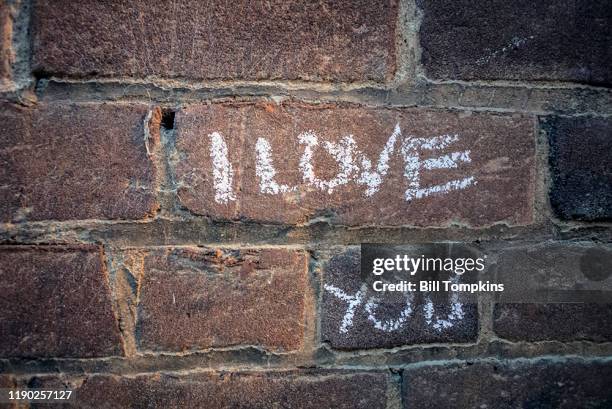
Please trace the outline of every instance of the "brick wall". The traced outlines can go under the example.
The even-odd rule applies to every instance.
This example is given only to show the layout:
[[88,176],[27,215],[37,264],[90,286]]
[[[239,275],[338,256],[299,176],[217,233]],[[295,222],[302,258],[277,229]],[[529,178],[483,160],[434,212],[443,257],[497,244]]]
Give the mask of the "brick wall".
[[[568,0],[467,2],[462,0],[203,2],[188,0],[165,4],[150,2],[0,0],[0,309],[0,385],[76,389],[78,407],[284,407],[409,408],[432,407],[608,407],[612,405],[612,304],[497,304],[487,295],[438,327],[420,310],[390,330],[385,323],[397,314],[359,297],[359,243],[398,244],[442,242],[488,255],[492,274],[522,274],[526,281],[553,276],[557,283],[570,285],[585,278],[602,283],[612,282],[612,6],[606,1]],[[446,317],[451,305],[436,305],[437,317]]]

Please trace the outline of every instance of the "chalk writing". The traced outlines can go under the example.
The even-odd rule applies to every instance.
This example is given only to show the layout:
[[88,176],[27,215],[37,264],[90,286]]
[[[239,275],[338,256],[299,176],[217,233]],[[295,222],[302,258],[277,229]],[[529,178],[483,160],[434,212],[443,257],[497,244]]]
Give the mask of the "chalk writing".
[[298,189],[295,187],[290,187],[286,185],[279,185],[274,179],[276,172],[273,166],[271,154],[271,147],[268,141],[263,138],[258,138],[256,145],[256,151],[258,159],[256,165],[256,174],[260,179],[260,192],[267,194],[272,194],[285,193]]
[[472,176],[461,179],[450,181],[444,184],[421,188],[420,183],[420,170],[423,166],[427,170],[436,169],[454,168],[458,167],[458,162],[471,162],[469,150],[454,152],[449,155],[444,155],[437,158],[432,158],[421,161],[419,151],[424,150],[434,151],[445,148],[452,143],[458,141],[458,135],[444,135],[431,138],[406,138],[403,143],[401,149],[405,165],[405,169],[404,176],[409,180],[409,187],[405,193],[405,198],[408,202],[413,199],[419,199],[434,194],[438,194],[445,193],[452,190],[459,190],[464,189],[475,182],[474,177]]
[[210,153],[213,163],[213,176],[215,192],[215,201],[222,204],[226,204],[227,202],[237,200],[232,189],[233,173],[232,165],[228,157],[228,148],[222,135],[218,132],[214,132],[208,136],[211,140]]
[[476,64],[481,65],[488,63],[493,59],[505,54],[507,51],[516,50],[525,44],[530,40],[532,40],[536,37],[532,35],[524,38],[514,37],[511,40],[511,41],[501,48],[493,52],[486,56],[480,58],[476,60]]
[[370,297],[364,307],[368,320],[372,322],[375,328],[385,332],[391,332],[400,329],[405,323],[412,313],[412,304],[411,306],[412,294],[406,297],[405,307],[396,319],[378,319],[375,315],[375,311],[378,306],[377,299],[373,297]]
[[[463,305],[459,302],[457,293],[453,292],[451,296],[451,310],[446,319],[440,318],[435,314],[433,302],[429,296],[426,297],[426,301],[424,307],[424,316],[426,323],[439,332],[445,329],[452,328],[455,322],[464,319]],[[450,280],[454,283],[458,283],[459,279],[459,276],[455,276]]]
[[355,312],[356,308],[363,302],[363,298],[367,290],[365,283],[360,290],[356,294],[352,296],[347,294],[343,291],[336,287],[331,285],[325,285],[325,289],[334,295],[338,298],[348,303],[347,310],[343,318],[339,331],[346,334],[353,323],[353,319]]
[[[428,196],[445,194],[451,191],[464,189],[477,183],[473,175],[431,186],[422,187],[420,174],[423,169],[428,170],[458,168],[459,163],[471,163],[471,150],[456,151],[436,157],[421,159],[422,152],[433,152],[445,149],[459,140],[459,135],[443,135],[427,138],[408,136],[403,138],[399,123],[397,123],[375,162],[360,150],[353,135],[346,135],[335,142],[322,140],[312,129],[301,133],[297,136],[297,142],[304,147],[298,166],[302,176],[302,184],[332,195],[337,188],[352,183],[366,187],[363,194],[367,197],[375,195],[379,190],[390,167],[390,162],[400,140],[399,155],[404,161],[404,173],[408,186],[404,193],[405,201],[417,200]],[[233,168],[228,156],[227,145],[221,133],[215,132],[209,135],[211,144],[210,153],[213,163],[213,178],[216,202],[223,204],[236,200],[236,195],[233,190]],[[273,163],[273,149],[267,139],[259,137],[256,142],[256,175],[259,180],[259,192],[268,195],[278,195],[296,191],[300,187],[281,184],[276,181],[277,172]],[[333,158],[338,166],[338,173],[326,181],[316,175],[313,159],[316,148],[321,148]]]
[[[371,295],[366,301],[367,285],[363,284],[359,291],[353,295],[348,294],[336,286],[325,284],[324,289],[337,298],[347,303],[347,308],[340,325],[339,332],[343,334],[348,333],[353,325],[353,319],[359,307],[363,306],[364,311],[368,319],[376,329],[389,333],[403,329],[409,321],[414,311],[413,302],[413,294],[409,294],[405,295],[405,303],[401,312],[395,317],[380,318],[376,316],[376,311],[380,304],[380,299]],[[459,300],[458,293],[452,293],[450,303],[450,312],[443,318],[436,314],[434,304],[429,296],[425,296],[425,301],[422,308],[423,315],[426,324],[438,332],[452,328],[456,322],[463,320],[465,316],[463,309],[463,305]],[[451,281],[455,281],[459,278],[455,278]]]

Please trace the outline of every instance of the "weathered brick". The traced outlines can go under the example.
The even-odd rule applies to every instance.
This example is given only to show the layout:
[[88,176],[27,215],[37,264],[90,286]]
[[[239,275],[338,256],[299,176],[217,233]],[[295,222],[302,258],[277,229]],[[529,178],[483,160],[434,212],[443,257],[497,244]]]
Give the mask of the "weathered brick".
[[[89,408],[115,408],[136,407],[159,408],[277,408],[361,408],[386,408],[388,376],[382,372],[306,371],[258,372],[213,372],[179,376],[173,374],[143,375],[132,377],[117,377],[101,375],[94,375],[74,382],[76,399],[70,407]],[[42,377],[35,379],[39,387],[57,387],[57,378]]]
[[[217,218],[242,219],[291,224],[303,223],[321,217],[338,224],[445,226],[454,222],[480,227],[499,222],[511,224],[529,224],[532,220],[534,181],[534,122],[528,117],[482,113],[462,113],[406,109],[377,109],[355,106],[245,103],[232,104],[192,105],[179,111],[176,118],[177,158],[175,169],[181,203],[193,212]],[[223,173],[225,152],[232,169]],[[450,183],[459,188],[435,190]],[[396,126],[402,131],[393,145]]]
[[541,125],[548,132],[550,147],[551,184],[550,195],[551,204],[557,216],[563,219],[573,219],[589,221],[601,221],[612,220],[612,150],[612,121],[606,118],[586,117],[573,118],[555,117],[543,118]]
[[415,298],[408,300],[404,293],[377,293],[367,286],[365,288],[360,269],[360,250],[350,250],[333,256],[324,269],[321,313],[321,324],[322,340],[329,343],[333,348],[344,349],[385,348],[411,344],[438,342],[464,342],[476,340],[478,329],[477,305],[458,302],[459,306],[451,301],[441,302],[432,299],[433,315],[428,319],[426,315],[426,300],[422,293],[416,293]]
[[[0,107],[0,120],[3,125],[0,131],[0,191],[3,199],[0,203],[0,218],[3,222],[30,220],[110,219],[141,219],[152,213],[157,207],[155,196],[156,173],[145,149],[143,123],[147,113],[147,107],[142,105],[76,104],[52,104],[33,109],[22,108],[5,104]],[[154,146],[158,134],[151,133],[150,147]]]
[[542,80],[571,81],[595,84],[610,84],[612,80],[612,70],[609,63],[611,56],[612,33],[609,28],[609,23],[612,18],[612,6],[607,1],[573,0],[544,0],[536,2],[525,0],[512,1],[496,0],[476,5],[467,0],[450,1],[446,0],[418,0],[423,16],[420,31],[420,42],[422,49],[422,62],[428,77],[436,79],[487,80]]
[[[0,375],[0,389],[4,389],[5,391],[9,389],[20,389],[21,384],[14,376],[10,375]],[[27,403],[14,401],[10,403],[0,403],[0,407],[4,409],[29,409]]]
[[301,348],[304,333],[306,302],[308,261],[305,252],[279,249],[190,249],[183,248],[152,251],[144,254],[144,276],[140,285],[137,328],[139,347],[145,350],[168,350],[177,351],[239,345],[257,345],[273,350],[295,350]]
[[11,75],[11,64],[13,59],[12,52],[12,19],[10,13],[10,6],[6,0],[0,0],[0,88],[6,86],[10,83]]
[[562,361],[547,360],[531,361],[521,361],[484,362],[434,366],[425,366],[403,371],[403,394],[404,408],[500,408],[603,408],[612,406],[612,391],[609,386],[612,381],[612,366],[610,362],[572,360]]
[[502,338],[517,341],[535,341],[554,340],[563,341],[586,340],[598,342],[608,342],[612,340],[612,304],[594,304],[590,303],[582,304],[563,303],[547,304],[496,304],[494,315],[494,326],[496,334]]
[[59,75],[84,76],[88,75],[145,77],[154,76],[212,80],[219,79],[247,80],[280,79],[289,80],[382,81],[395,72],[395,31],[398,7],[396,0],[358,1],[326,1],[322,4],[303,1],[252,2],[245,0],[231,2],[219,1],[206,2],[184,1],[174,7],[163,7],[141,0],[125,4],[89,0],[77,2],[39,1],[34,9],[33,42],[33,68],[37,71]]
[[95,246],[0,246],[0,285],[4,294],[0,298],[0,357],[100,357],[122,354],[120,335],[113,311],[108,281],[101,249]]
[[[495,281],[506,283],[506,291],[519,295],[538,289],[549,289],[555,292],[550,294],[559,301],[571,301],[575,299],[570,291],[609,291],[608,303],[500,303],[495,305],[494,316],[494,330],[498,336],[515,341],[529,341],[558,340],[562,341],[585,340],[602,342],[612,340],[612,272],[609,267],[612,263],[612,247],[582,243],[545,243],[507,249],[501,252],[494,267],[496,276]],[[593,296],[582,296],[588,301]],[[562,291],[568,291],[566,297]]]

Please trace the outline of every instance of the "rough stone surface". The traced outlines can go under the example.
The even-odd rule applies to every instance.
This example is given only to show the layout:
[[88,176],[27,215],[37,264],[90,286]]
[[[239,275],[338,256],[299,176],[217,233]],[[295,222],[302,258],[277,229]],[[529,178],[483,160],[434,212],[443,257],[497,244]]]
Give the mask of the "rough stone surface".
[[609,85],[612,81],[612,70],[609,62],[612,57],[612,32],[609,24],[612,18],[612,7],[609,2],[584,0],[547,0],[535,2],[527,0],[512,1],[496,0],[477,5],[467,0],[454,1],[440,0],[418,0],[423,16],[420,31],[420,42],[422,49],[422,61],[427,76],[434,79],[485,80],[535,80],[570,81],[601,85]]
[[[147,107],[142,105],[78,104],[49,104],[30,109],[5,104],[0,107],[0,166],[0,220],[4,222],[20,221],[88,219],[141,219],[152,213],[157,207],[155,198],[156,172],[145,150],[143,123],[147,113]],[[152,148],[158,135],[152,133],[149,144]]]
[[[0,389],[17,389],[20,385],[12,375],[0,375]],[[4,409],[23,409],[28,407],[16,402],[10,403],[4,403],[0,405]]]
[[[505,283],[505,296],[511,297],[510,301],[529,301],[528,294],[532,295],[542,303],[497,303],[494,312],[494,330],[498,336],[515,341],[525,340],[530,341],[555,340],[565,341],[584,340],[603,342],[612,340],[612,272],[609,268],[612,264],[612,247],[587,243],[546,243],[521,247],[506,247],[498,257],[494,267],[495,281]],[[539,297],[534,293],[539,289],[549,289]],[[553,303],[556,301],[581,301],[584,303]],[[595,296],[600,303],[590,303],[587,301],[595,301]]]
[[90,0],[78,2],[39,1],[34,10],[33,41],[33,68],[39,72],[73,76],[150,76],[214,80],[218,79],[249,80],[277,79],[319,81],[383,81],[395,72],[395,31],[398,7],[396,0],[358,1],[325,1],[321,3],[294,1],[251,2],[244,0],[228,3],[224,1],[201,2],[188,0],[166,7],[160,7],[142,0],[124,4]]
[[[202,373],[183,376],[161,374],[155,375],[142,375],[134,377],[116,377],[100,375],[91,376],[75,383],[81,385],[76,388],[74,406],[81,408],[114,408],[139,407],[172,409],[177,408],[301,408],[306,409],[341,408],[386,409],[388,376],[381,372],[318,371],[305,371],[283,372],[220,372]],[[42,377],[36,379],[36,383],[42,387],[57,386],[58,378]]]
[[[334,255],[324,268],[321,314],[321,324],[322,340],[329,343],[334,348],[343,349],[390,348],[403,345],[440,342],[467,342],[476,340],[478,329],[477,304],[462,304],[460,317],[451,317],[453,309],[451,301],[440,302],[433,299],[433,315],[428,321],[425,311],[426,299],[422,293],[417,293],[410,303],[410,315],[402,315],[407,309],[407,299],[403,293],[376,293],[364,283],[360,273],[360,251],[356,249]],[[448,322],[449,326],[436,325],[440,320]],[[339,291],[352,298],[348,299],[339,296]]]
[[500,408],[603,408],[612,406],[612,391],[609,386],[612,381],[612,364],[608,361],[563,361],[541,360],[532,362],[526,361],[487,362],[452,365],[426,366],[415,369],[405,370],[403,374],[403,390],[404,408]]
[[11,375],[0,375],[0,388],[10,388],[15,386],[16,382],[13,376]]
[[[285,104],[244,104],[190,105],[177,113],[175,169],[180,202],[192,212],[217,218],[244,219],[268,222],[294,224],[324,219],[334,224],[444,226],[454,222],[479,227],[501,222],[512,224],[528,224],[532,221],[534,181],[534,127],[531,119],[521,116],[417,110],[372,109],[358,106]],[[406,200],[405,195],[410,186],[406,172],[402,144],[416,143],[417,138],[434,138],[443,135],[458,136],[443,148],[434,150],[422,148],[417,149],[419,188],[424,189],[471,177],[474,183],[463,188]],[[231,198],[226,194],[226,201],[218,200],[211,151],[213,136],[216,131],[224,138],[233,173]],[[379,160],[398,123],[402,132],[388,157],[387,175],[380,175],[378,191],[370,191],[364,180],[374,181],[375,177],[364,178],[364,157],[370,161],[370,173],[377,171]],[[263,172],[276,183],[276,191],[262,188],[258,165],[261,161],[259,138],[265,138],[269,145],[269,156],[275,172]],[[470,162],[460,160],[445,168],[426,167],[426,160],[454,154],[468,154]],[[316,134],[318,145],[313,147],[303,141],[309,130]],[[342,156],[342,148],[349,146],[349,135],[354,141],[351,153]],[[308,162],[313,166],[314,179],[305,179]],[[313,153],[310,161],[303,161],[308,145]],[[328,189],[332,181],[337,185]]]
[[585,340],[597,342],[612,342],[612,304],[583,304],[561,303],[559,304],[496,304],[494,314],[494,328],[497,335],[502,338],[514,341],[538,341],[551,340],[566,341]]
[[0,0],[0,89],[10,84],[11,75],[12,51],[12,19],[10,15],[10,7],[6,0]]
[[112,309],[112,302],[101,249],[95,246],[0,246],[0,285],[4,294],[0,298],[0,357],[101,357],[123,354],[118,327]]
[[565,220],[604,221],[612,220],[612,133],[612,121],[604,118],[588,117],[571,118],[557,117],[544,118],[542,126],[548,132],[550,147],[550,162],[552,183],[550,193],[551,204],[558,217]]
[[275,249],[236,250],[235,249],[168,249],[144,254],[144,276],[140,285],[137,328],[139,347],[144,350],[167,350],[178,351],[240,345],[255,345],[274,350],[297,350],[303,343],[305,319],[306,302],[308,261],[305,252]]
[[14,388],[18,383],[13,375],[9,374],[4,374],[0,375],[0,389],[9,388]]

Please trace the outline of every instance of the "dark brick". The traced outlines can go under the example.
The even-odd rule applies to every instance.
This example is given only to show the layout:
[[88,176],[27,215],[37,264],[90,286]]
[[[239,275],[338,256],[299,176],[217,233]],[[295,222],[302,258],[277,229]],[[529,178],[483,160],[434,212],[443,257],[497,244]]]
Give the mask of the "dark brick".
[[612,33],[609,26],[612,19],[612,7],[609,1],[571,0],[543,0],[535,2],[528,0],[492,0],[476,4],[468,0],[419,0],[418,3],[424,14],[420,30],[420,41],[422,49],[422,60],[427,76],[434,79],[487,80],[537,80],[570,81],[602,85],[611,83]]
[[517,341],[535,341],[554,340],[563,341],[586,340],[598,342],[607,342],[612,341],[612,304],[574,304],[570,303],[552,304],[496,304],[494,315],[494,326],[496,334],[502,338]]
[[12,19],[10,6],[6,0],[0,0],[0,88],[10,85],[11,73],[11,64],[13,59],[12,52]]
[[[365,286],[360,274],[360,250],[350,250],[343,253],[333,256],[324,269],[321,315],[321,324],[322,340],[329,343],[333,348],[344,349],[389,348],[403,345],[439,342],[467,342],[476,340],[478,331],[477,305],[461,303],[460,314],[451,316],[453,309],[451,301],[439,302],[433,299],[434,315],[429,321],[425,315],[425,300],[422,293],[416,293],[410,304],[411,313],[401,321],[402,314],[407,308],[406,296],[401,293],[377,293]],[[355,307],[350,309],[350,300],[340,298],[338,290],[356,300],[357,294],[361,291],[359,300],[354,303]],[[439,320],[447,321],[451,326],[445,327]],[[367,311],[370,300],[374,303],[374,307]]]
[[367,409],[386,408],[388,376],[381,372],[313,371],[304,371],[283,372],[220,372],[198,373],[185,376],[179,376],[172,374],[141,375],[133,377],[119,377],[96,375],[74,381],[47,377],[37,378],[40,387],[57,388],[66,383],[70,385],[74,384],[76,400],[67,407],[92,408],[162,408],[166,409],[181,408],[286,408],[318,409],[329,408],[360,408]]
[[[612,248],[608,246],[596,246],[586,243],[546,243],[504,250],[497,258],[495,267],[496,281],[506,283],[506,293],[511,292],[520,296],[540,288],[562,291],[548,296],[564,301],[573,301],[572,290],[608,291],[608,303],[504,303],[496,304],[494,312],[494,330],[498,336],[515,341],[529,341],[558,340],[562,341],[585,340],[601,342],[612,340],[612,272],[609,267],[612,263]],[[582,296],[582,300],[587,301],[591,298]]]
[[[502,221],[512,225],[529,224],[532,220],[534,177],[534,127],[531,119],[521,116],[447,112],[409,109],[397,110],[334,105],[308,105],[292,103],[278,105],[245,103],[189,106],[179,111],[176,118],[177,150],[175,169],[180,202],[194,213],[225,219],[245,219],[277,223],[300,224],[322,217],[335,224],[357,225],[361,224],[390,225],[445,226],[451,223],[465,223],[478,228]],[[451,134],[458,138],[439,150],[419,149],[416,155],[420,158],[419,176],[422,189],[472,177],[476,183],[461,189],[406,200],[405,193],[410,185],[405,173],[405,162],[400,148],[403,142]],[[212,137],[217,132],[224,138],[233,172],[233,197],[217,198],[211,153]],[[368,187],[362,180],[364,167],[361,154],[367,156],[374,171],[385,146],[394,132],[396,124],[400,125],[402,132],[388,161],[388,174],[382,176],[378,191],[367,196]],[[310,130],[317,134],[319,145],[312,148],[312,161],[315,177],[326,182],[337,180],[338,184],[331,193],[324,183],[318,185],[305,178],[304,157],[307,145],[297,138]],[[346,165],[346,180],[339,176],[342,172],[336,160],[327,150],[336,149],[352,135],[357,146],[354,150],[352,166]],[[468,151],[470,162],[457,160],[456,166],[443,169],[425,169],[423,161],[441,156]],[[258,172],[257,165],[259,138],[267,139],[270,149],[270,157],[276,172]],[[261,173],[274,178],[277,192],[261,189]]]
[[612,406],[612,390],[609,386],[612,381],[612,366],[610,362],[571,360],[557,361],[544,359],[531,361],[497,361],[421,367],[403,371],[403,391],[404,408],[497,408],[606,408]]
[[306,294],[308,290],[308,263],[306,253],[299,251],[272,249],[183,249],[161,250],[144,254],[144,275],[140,287],[137,328],[140,348],[146,350],[167,350],[178,351],[240,345],[257,345],[273,350],[295,350],[300,348],[303,342],[306,309],[312,307],[307,305]]
[[217,0],[204,3],[192,0],[183,1],[173,7],[163,7],[141,0],[128,4],[90,0],[78,2],[39,1],[34,9],[33,42],[33,68],[40,72],[73,76],[152,76],[215,80],[219,79],[248,80],[276,79],[318,81],[323,80],[346,81],[383,81],[395,72],[395,31],[398,7],[396,0],[358,1],[326,1],[321,4],[304,1],[251,2],[247,0],[228,2]]
[[[143,122],[147,114],[147,106],[141,105],[78,104],[42,105],[35,109],[18,108],[4,103],[0,111],[0,120],[3,125],[0,131],[0,191],[3,199],[0,203],[0,221],[95,219],[140,219],[152,214],[157,207],[155,196],[156,172],[145,150]],[[158,135],[153,133],[149,143],[152,148]]]
[[0,357],[100,357],[122,354],[121,341],[117,324],[112,309],[112,301],[101,248],[94,246],[1,246],[0,251],[0,285],[4,294],[0,298]]
[[612,121],[604,118],[586,117],[573,118],[555,117],[551,117],[543,119],[542,126],[549,135],[551,176],[552,182],[550,193],[551,204],[557,216],[564,220],[607,221],[612,220]]

